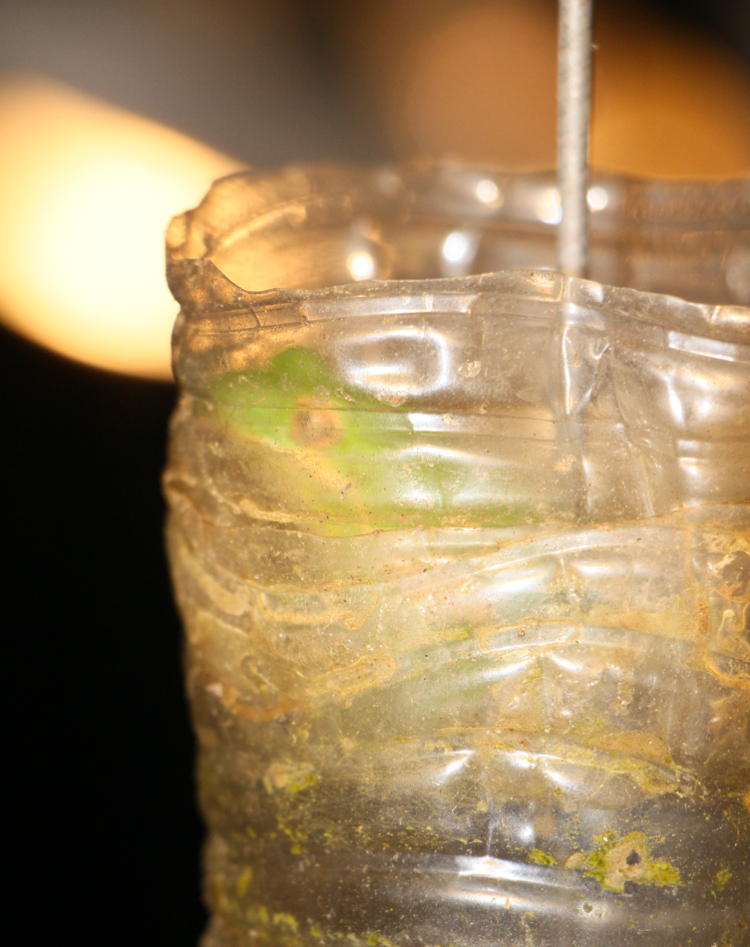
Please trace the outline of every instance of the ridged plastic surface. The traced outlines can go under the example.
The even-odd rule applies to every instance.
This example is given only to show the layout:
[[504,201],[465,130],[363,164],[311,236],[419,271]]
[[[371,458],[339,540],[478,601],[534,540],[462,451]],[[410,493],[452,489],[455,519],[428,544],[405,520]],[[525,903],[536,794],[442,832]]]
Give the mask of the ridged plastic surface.
[[[552,245],[547,177],[512,178],[456,169],[416,168],[397,170],[310,169],[228,178],[170,231],[170,283],[183,308],[175,331],[175,365],[183,394],[173,421],[167,488],[172,569],[187,636],[187,677],[200,749],[201,802],[207,823],[206,893],[213,914],[204,947],[355,945],[454,947],[750,944],[750,332],[747,185],[669,187],[605,179],[611,216],[594,222],[594,274],[637,271],[639,289],[686,288],[721,307],[573,279],[545,270],[464,275],[518,253],[517,265],[546,264]],[[669,270],[683,252],[686,272]]]

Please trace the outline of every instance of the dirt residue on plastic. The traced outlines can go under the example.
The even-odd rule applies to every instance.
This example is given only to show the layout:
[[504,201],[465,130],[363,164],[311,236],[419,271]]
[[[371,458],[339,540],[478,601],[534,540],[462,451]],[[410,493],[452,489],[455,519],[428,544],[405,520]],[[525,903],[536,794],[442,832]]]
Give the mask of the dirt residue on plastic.
[[566,861],[565,868],[578,870],[583,869],[584,876],[594,878],[603,889],[623,893],[627,882],[643,885],[668,886],[680,886],[682,882],[680,870],[664,858],[655,858],[650,854],[648,841],[643,832],[635,831],[621,837],[611,831],[595,837],[595,846],[590,852],[577,852]]

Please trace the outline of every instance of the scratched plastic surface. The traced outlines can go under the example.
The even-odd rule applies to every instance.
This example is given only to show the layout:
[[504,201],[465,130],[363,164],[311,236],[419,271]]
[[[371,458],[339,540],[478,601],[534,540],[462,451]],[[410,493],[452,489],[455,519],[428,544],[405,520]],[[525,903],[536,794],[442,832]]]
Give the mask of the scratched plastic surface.
[[609,178],[594,183],[592,276],[601,283],[565,279],[551,270],[557,205],[550,176],[518,177],[418,164],[404,169],[315,168],[236,176],[217,183],[199,209],[174,221],[169,234],[169,282],[182,307],[175,333],[175,362],[182,394],[174,416],[167,482],[171,563],[187,639],[187,679],[198,739],[201,803],[208,829],[205,891],[212,916],[203,947],[358,945],[453,947],[750,944],[750,233],[749,184],[669,185]]

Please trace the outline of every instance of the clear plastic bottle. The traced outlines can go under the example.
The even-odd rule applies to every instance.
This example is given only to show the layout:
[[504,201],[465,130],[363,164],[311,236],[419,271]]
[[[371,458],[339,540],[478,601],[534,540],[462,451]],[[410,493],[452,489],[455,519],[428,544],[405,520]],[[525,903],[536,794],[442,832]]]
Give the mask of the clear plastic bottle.
[[375,170],[321,167],[234,176],[217,183],[197,210],[174,220],[169,236],[169,282],[182,307],[175,334],[175,363],[182,394],[174,419],[167,482],[171,562],[187,638],[187,679],[199,744],[201,801],[208,828],[206,894],[213,915],[204,947],[331,945],[450,947],[750,944],[750,308],[750,201],[747,182],[695,185],[603,179],[595,183],[591,283],[553,272],[555,190],[551,175],[512,176],[430,165]]

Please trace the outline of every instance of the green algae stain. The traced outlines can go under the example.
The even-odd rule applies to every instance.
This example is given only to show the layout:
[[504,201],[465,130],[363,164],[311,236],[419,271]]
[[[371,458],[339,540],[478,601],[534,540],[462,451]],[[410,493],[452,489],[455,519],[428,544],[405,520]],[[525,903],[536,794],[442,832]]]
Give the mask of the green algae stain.
[[272,914],[265,905],[254,904],[249,907],[245,913],[246,920],[251,926],[251,939],[260,947],[303,947],[310,942],[300,929],[300,925],[293,915],[283,912],[276,912]]
[[252,869],[249,867],[245,867],[239,875],[236,882],[237,895],[241,898],[245,896],[252,881]]
[[297,920],[294,916],[288,913],[278,912],[273,915],[272,921],[274,925],[291,931],[296,933],[298,931],[299,927]]
[[536,848],[531,850],[528,857],[530,863],[541,865],[551,866],[557,864],[557,860],[553,855]]
[[603,889],[623,893],[626,881],[643,885],[666,886],[678,886],[682,884],[680,870],[664,858],[655,858],[650,854],[648,841],[643,832],[635,831],[621,837],[613,831],[594,837],[595,846],[591,852],[578,852],[566,861],[566,868],[583,869],[584,876],[594,878]]
[[714,878],[714,888],[715,892],[722,892],[732,877],[732,873],[728,868],[718,870]]
[[277,761],[270,766],[263,777],[264,786],[269,795],[279,791],[292,795],[295,795],[319,783],[319,778],[312,767],[306,764],[289,763],[282,761]]
[[379,945],[388,943],[383,939],[381,938],[379,934],[373,932],[373,933],[367,935],[367,942],[366,940],[367,947],[379,947]]
[[365,947],[395,947],[392,941],[388,938],[376,932],[369,932],[364,935],[364,940],[358,935],[353,933],[347,934],[347,939],[353,943]]

